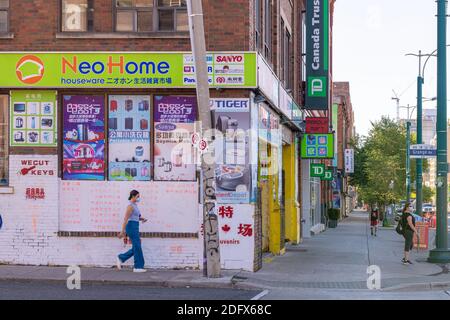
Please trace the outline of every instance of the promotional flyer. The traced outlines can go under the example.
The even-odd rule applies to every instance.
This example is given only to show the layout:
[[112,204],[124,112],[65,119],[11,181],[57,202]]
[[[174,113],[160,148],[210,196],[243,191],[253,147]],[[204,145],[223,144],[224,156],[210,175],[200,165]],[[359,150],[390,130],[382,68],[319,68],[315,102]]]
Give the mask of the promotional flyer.
[[63,131],[64,137],[63,152],[63,179],[68,180],[104,180],[104,172],[105,168],[104,163],[105,136],[104,129],[104,96],[63,96]]
[[56,91],[11,91],[10,125],[11,129],[10,146],[33,147],[56,147],[56,142],[57,138],[56,134],[57,130],[56,115],[57,114]]
[[197,117],[197,102],[196,97],[186,96],[156,96],[154,103],[155,145],[154,143],[154,179],[161,181],[192,181],[196,179],[196,165],[193,146],[191,138],[194,132],[194,123]]
[[108,121],[109,135],[109,180],[114,181],[149,181],[151,169],[150,156],[150,126],[151,122],[150,109],[150,96],[135,96],[113,95],[109,97],[109,117]]
[[212,108],[215,112],[215,124],[218,131],[216,135],[216,197],[218,203],[248,203],[250,199],[251,172],[249,150],[250,137],[249,133],[250,125],[250,99],[211,99]]

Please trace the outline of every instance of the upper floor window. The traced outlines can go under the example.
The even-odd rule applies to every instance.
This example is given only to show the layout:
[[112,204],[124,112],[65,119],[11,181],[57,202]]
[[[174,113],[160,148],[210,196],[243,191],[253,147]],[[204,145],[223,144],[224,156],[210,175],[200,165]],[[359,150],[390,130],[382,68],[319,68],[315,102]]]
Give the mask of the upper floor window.
[[0,33],[5,33],[9,31],[9,0],[0,0]]
[[272,5],[271,0],[265,0],[264,3],[264,55],[269,61],[273,60],[271,58],[272,32]]
[[186,0],[157,0],[158,4],[158,31],[189,31]]
[[153,14],[154,0],[116,0],[116,31],[135,32],[146,32],[153,31]]
[[63,32],[82,32],[93,31],[93,0],[62,0],[62,7],[61,5],[62,13],[62,28],[61,28]]
[[131,32],[173,31],[188,31],[188,25],[187,6],[185,0],[116,0],[116,31]]
[[262,32],[261,27],[262,27],[261,14],[261,0],[255,0],[255,17],[256,21],[255,26],[256,48],[259,52],[260,51],[261,43],[261,36]]

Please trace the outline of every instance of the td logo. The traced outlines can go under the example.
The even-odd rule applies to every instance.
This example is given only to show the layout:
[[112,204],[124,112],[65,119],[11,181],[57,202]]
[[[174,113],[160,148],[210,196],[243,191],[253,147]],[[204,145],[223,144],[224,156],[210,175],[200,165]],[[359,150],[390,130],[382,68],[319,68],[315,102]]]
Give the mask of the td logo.
[[38,82],[43,78],[45,69],[42,60],[36,56],[32,55],[26,55],[19,60],[16,65],[16,73],[17,77],[22,83],[27,84],[34,84]]
[[327,79],[326,77],[309,77],[308,80],[308,96],[311,97],[326,97],[326,91],[327,87],[326,83]]

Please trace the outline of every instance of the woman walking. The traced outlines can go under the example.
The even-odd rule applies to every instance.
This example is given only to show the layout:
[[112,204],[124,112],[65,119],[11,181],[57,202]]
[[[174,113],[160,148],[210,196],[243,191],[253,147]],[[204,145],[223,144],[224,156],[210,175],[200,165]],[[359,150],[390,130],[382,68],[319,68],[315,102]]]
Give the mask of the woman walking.
[[403,212],[402,217],[403,235],[405,239],[404,253],[404,257],[401,262],[406,265],[410,265],[413,263],[409,260],[410,258],[410,252],[413,247],[413,242],[414,236],[418,236],[417,230],[415,227],[415,219],[412,213],[413,208],[410,203],[406,203]]
[[371,235],[373,236],[377,236],[377,228],[379,221],[379,213],[378,208],[373,208],[375,209],[372,209],[370,217]]
[[144,224],[147,220],[141,216],[139,209],[137,205],[140,201],[140,195],[138,191],[132,190],[128,199],[130,202],[127,208],[122,228],[122,230],[119,235],[119,238],[123,238],[127,235],[131,240],[132,244],[132,248],[125,253],[121,254],[117,257],[117,267],[120,271],[122,264],[129,259],[134,256],[134,267],[133,272],[143,273],[147,271],[144,267],[145,263],[143,255],[140,236],[139,231],[139,223],[141,220]]

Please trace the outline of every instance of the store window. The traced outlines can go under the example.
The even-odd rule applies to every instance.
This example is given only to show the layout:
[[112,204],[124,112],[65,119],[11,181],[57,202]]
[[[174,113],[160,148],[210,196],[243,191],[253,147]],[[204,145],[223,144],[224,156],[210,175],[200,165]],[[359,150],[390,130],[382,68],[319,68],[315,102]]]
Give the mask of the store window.
[[84,32],[93,31],[93,0],[62,0],[61,10],[61,30],[64,32]]
[[189,31],[188,21],[187,8],[186,0],[157,0],[158,6],[158,31]]
[[9,0],[0,0],[0,33],[5,33],[9,31]]
[[8,148],[8,134],[9,130],[8,125],[8,96],[4,95],[0,95],[0,186],[8,186],[8,161],[9,163],[8,155],[9,157]]

